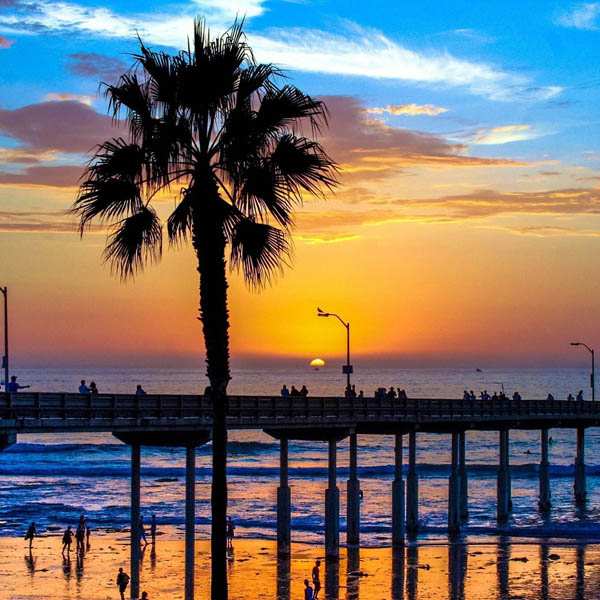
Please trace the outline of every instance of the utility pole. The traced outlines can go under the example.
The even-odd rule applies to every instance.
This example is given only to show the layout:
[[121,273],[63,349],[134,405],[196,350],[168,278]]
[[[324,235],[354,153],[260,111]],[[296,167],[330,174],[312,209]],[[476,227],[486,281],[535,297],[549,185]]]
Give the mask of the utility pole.
[[8,390],[9,376],[9,348],[8,325],[8,289],[6,285],[5,287],[0,287],[0,291],[2,292],[4,300],[4,353],[2,363],[4,370],[4,390]]

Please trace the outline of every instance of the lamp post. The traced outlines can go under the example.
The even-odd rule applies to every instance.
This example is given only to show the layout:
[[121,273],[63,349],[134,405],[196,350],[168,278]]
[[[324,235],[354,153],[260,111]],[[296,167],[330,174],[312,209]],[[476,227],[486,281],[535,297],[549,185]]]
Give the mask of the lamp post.
[[7,392],[9,379],[9,359],[8,326],[8,289],[6,285],[5,287],[0,287],[0,292],[2,292],[4,300],[4,353],[2,363],[4,370],[4,388]]
[[586,344],[582,342],[571,342],[570,345],[573,346],[582,346],[586,348],[590,352],[591,356],[591,365],[590,384],[592,392],[592,401],[596,400],[595,399],[595,363],[594,350]]
[[351,388],[351,377],[350,377],[353,372],[353,368],[350,362],[350,323],[345,321],[338,315],[334,313],[329,313],[317,307],[317,317],[333,317],[337,318],[340,323],[345,327],[346,331],[346,336],[347,340],[346,349],[347,350],[346,357],[346,365],[343,366],[342,372],[346,374],[347,380],[347,392],[349,392]]

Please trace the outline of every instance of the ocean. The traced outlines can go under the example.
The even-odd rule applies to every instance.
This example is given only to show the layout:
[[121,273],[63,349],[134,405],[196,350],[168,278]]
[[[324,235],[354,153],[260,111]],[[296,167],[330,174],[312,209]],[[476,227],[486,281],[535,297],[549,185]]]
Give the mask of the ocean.
[[[119,530],[127,528],[129,516],[129,450],[109,434],[43,435],[21,435],[16,444],[0,454],[0,536],[22,536],[29,521],[36,521],[40,532],[53,532],[75,523],[82,512],[86,514],[92,529]],[[537,512],[539,432],[511,431],[510,450],[514,512],[505,532],[526,539],[600,540],[600,451],[598,429],[591,429],[586,434],[586,461],[588,468],[588,508],[576,510],[572,492],[575,431],[552,428],[550,445],[552,512],[545,518]],[[379,386],[406,388],[409,397],[461,398],[464,389],[500,391],[502,384],[508,395],[517,389],[524,399],[545,398],[550,391],[558,399],[582,389],[588,398],[588,372],[584,369],[513,369],[476,371],[472,369],[382,369],[358,367],[352,381],[369,396]],[[275,499],[278,482],[278,443],[260,431],[231,432],[229,448],[229,511],[236,524],[236,536],[252,538],[274,538],[276,523]],[[199,393],[206,384],[202,369],[19,369],[19,381],[35,391],[76,392],[80,379],[95,380],[101,392],[132,393],[139,382],[148,393]],[[361,510],[361,542],[367,546],[383,546],[391,544],[391,482],[393,475],[393,438],[386,436],[359,435],[359,474],[364,495]],[[319,442],[290,442],[289,452],[293,510],[293,541],[322,544],[327,461],[327,444]],[[184,527],[184,478],[185,458],[183,449],[142,448],[142,510],[147,520],[155,513],[159,525]],[[467,464],[469,479],[469,522],[466,534],[474,540],[498,535],[495,518],[498,435],[494,432],[467,432]],[[418,435],[418,461],[420,480],[420,517],[423,540],[446,539],[447,497],[451,436],[422,433]],[[315,371],[307,367],[234,370],[230,393],[277,395],[282,385],[307,386],[313,395],[339,395],[345,386],[339,365]],[[197,450],[197,519],[199,535],[208,537],[210,521],[210,444]],[[349,446],[344,440],[338,444],[338,484],[341,494],[341,540],[345,529],[345,495]]]

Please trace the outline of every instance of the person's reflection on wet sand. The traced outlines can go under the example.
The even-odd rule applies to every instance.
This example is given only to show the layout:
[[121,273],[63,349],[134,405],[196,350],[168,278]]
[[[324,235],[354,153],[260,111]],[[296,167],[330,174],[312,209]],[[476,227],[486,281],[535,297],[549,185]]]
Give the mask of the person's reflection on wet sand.
[[497,549],[497,569],[498,591],[498,596],[499,600],[510,600],[509,579],[509,565],[511,550],[509,541],[504,535],[499,537]]
[[33,556],[32,551],[30,548],[29,551],[24,557],[25,562],[28,570],[31,575],[35,574],[37,558]]
[[359,584],[361,575],[360,572],[360,551],[358,547],[349,547],[347,550],[347,557],[346,600],[357,600],[359,597]]
[[392,570],[391,593],[392,600],[404,600],[405,566],[405,558],[404,547],[392,549]]
[[411,543],[407,549],[407,573],[406,577],[407,595],[407,600],[416,600],[418,592],[418,577],[419,565],[418,563],[419,559],[418,557],[419,551],[417,543]]
[[276,584],[277,600],[290,600],[290,571],[291,565],[290,556],[277,556],[277,580]]
[[63,556],[62,570],[63,568],[63,574],[67,580],[69,580],[71,576],[72,571],[71,566],[71,560],[69,556],[65,556],[64,558]]
[[325,564],[325,600],[337,600],[339,596],[339,559],[326,559]]
[[449,596],[451,600],[464,600],[465,596],[465,580],[467,569],[467,545],[458,539],[448,545],[448,574]]

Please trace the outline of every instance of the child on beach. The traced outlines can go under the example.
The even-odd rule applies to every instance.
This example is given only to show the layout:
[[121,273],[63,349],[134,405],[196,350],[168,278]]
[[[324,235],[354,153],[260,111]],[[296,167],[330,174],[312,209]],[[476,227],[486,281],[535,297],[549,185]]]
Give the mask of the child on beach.
[[130,579],[128,574],[124,572],[122,567],[120,567],[116,580],[116,584],[119,590],[121,600],[125,600],[125,592],[129,583]]
[[314,600],[313,590],[310,585],[308,579],[305,579],[304,582],[305,587],[304,592],[304,600]]
[[70,554],[73,535],[71,527],[72,526],[68,526],[63,535],[62,541],[63,543],[62,550],[62,554],[65,558],[65,549]]

